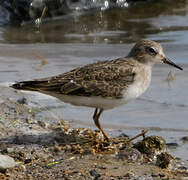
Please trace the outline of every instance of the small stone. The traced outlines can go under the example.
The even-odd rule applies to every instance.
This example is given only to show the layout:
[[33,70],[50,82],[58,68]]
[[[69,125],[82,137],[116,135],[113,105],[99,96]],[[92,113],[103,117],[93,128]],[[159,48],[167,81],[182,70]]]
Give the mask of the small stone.
[[176,149],[179,145],[176,143],[166,143],[167,148],[172,149]]
[[39,119],[38,123],[41,127],[46,128],[47,126],[47,125],[44,121],[40,121]]
[[188,141],[188,136],[185,136],[180,139],[185,143],[187,143]]
[[129,161],[130,162],[134,162],[140,160],[142,157],[141,153],[136,149],[134,148],[125,148],[124,150],[120,150],[118,154],[117,155],[118,159],[125,160],[125,159]]
[[181,166],[177,168],[180,170],[187,171],[188,169],[188,168],[184,166]]
[[27,106],[28,102],[27,104],[27,99],[24,97],[21,98],[16,101],[20,104],[26,104]]
[[129,136],[124,133],[122,133],[117,137],[122,138],[123,137],[124,138],[128,138]]
[[31,163],[32,160],[29,158],[27,159],[25,159],[24,164],[28,164]]
[[31,118],[27,118],[29,117],[25,118],[26,123],[31,124],[33,123],[33,119]]
[[90,175],[94,177],[95,180],[97,180],[101,175],[94,169],[93,169],[89,171]]
[[122,176],[118,176],[117,178],[118,180],[122,180],[124,178]]
[[52,149],[53,151],[53,152],[57,153],[61,151],[61,148],[57,146],[56,146]]
[[134,177],[135,175],[131,172],[129,172],[127,173],[123,176],[127,178],[125,179],[129,178],[129,179]]
[[174,159],[171,155],[166,152],[164,153],[159,154],[161,155],[157,155],[156,165],[164,169],[165,168],[169,168],[171,164],[171,163]]
[[6,170],[6,169],[15,167],[18,163],[16,163],[12,157],[5,155],[0,155],[0,171]]
[[160,175],[158,174],[153,174],[150,176],[154,177],[158,177]]
[[166,144],[165,140],[161,137],[157,136],[149,136],[147,137],[143,140],[142,141],[138,141],[134,146],[134,148],[138,149],[140,152],[150,155],[154,155],[162,153],[160,152],[165,152],[166,150]]
[[25,172],[26,171],[26,167],[24,165],[20,165],[19,168],[20,171]]
[[160,177],[163,178],[167,175],[164,174],[159,174]]
[[7,153],[11,153],[14,152],[14,148],[7,148]]

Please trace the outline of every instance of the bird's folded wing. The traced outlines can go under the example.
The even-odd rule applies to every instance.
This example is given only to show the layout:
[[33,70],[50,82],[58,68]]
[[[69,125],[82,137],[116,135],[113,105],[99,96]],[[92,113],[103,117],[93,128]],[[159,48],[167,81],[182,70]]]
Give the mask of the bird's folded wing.
[[116,64],[109,64],[107,63],[105,67],[102,61],[102,63],[100,64],[92,64],[92,66],[85,66],[84,68],[80,68],[68,73],[69,74],[64,74],[64,79],[69,80],[63,85],[62,85],[60,90],[62,94],[72,95],[87,96],[98,96],[116,98],[121,98],[122,96],[122,91],[126,89],[132,82],[133,84],[135,74],[130,66],[127,67],[119,66]]
[[25,81],[14,84],[14,88],[19,89],[37,91],[49,94],[53,93],[58,94],[74,95],[81,96],[98,96],[116,98],[121,98],[123,90],[125,90],[134,80],[135,75],[134,70],[133,72],[134,67],[131,63],[131,61],[127,61],[121,58],[120,60],[105,61],[91,64],[87,65],[83,67],[77,68],[69,72],[56,76],[48,78],[41,79],[37,79],[32,81]]

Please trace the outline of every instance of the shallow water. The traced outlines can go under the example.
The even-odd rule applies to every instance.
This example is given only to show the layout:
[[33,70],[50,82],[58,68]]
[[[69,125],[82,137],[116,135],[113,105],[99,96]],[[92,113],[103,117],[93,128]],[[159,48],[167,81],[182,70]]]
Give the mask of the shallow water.
[[[184,136],[188,136],[188,126],[187,122],[188,116],[188,62],[187,56],[188,44],[188,4],[184,1],[173,2],[169,1],[164,3],[142,3],[129,8],[119,9],[112,9],[104,11],[80,14],[76,13],[72,15],[65,16],[58,20],[44,22],[39,30],[32,24],[28,23],[20,27],[4,26],[2,14],[0,20],[0,83],[12,82],[55,75],[86,64],[101,60],[111,59],[126,55],[134,43],[139,39],[144,38],[159,41],[163,46],[166,54],[175,62],[185,67],[183,72],[170,67],[166,65],[158,65],[154,67],[151,85],[145,94],[135,101],[115,109],[104,112],[101,118],[101,123],[105,128],[109,130],[108,133],[117,134],[123,132],[131,136],[133,136],[145,127],[150,130],[148,134],[159,135],[163,136],[169,142],[176,142],[180,146],[172,152],[177,156],[187,159],[188,155],[188,144],[183,144],[180,138]],[[72,122],[75,126],[86,127],[90,126],[94,129],[92,118],[93,109],[80,107],[75,107],[46,96],[37,95],[35,94],[24,94],[32,104],[38,103],[38,106],[53,106],[58,107],[42,113],[65,119]],[[174,77],[174,80],[168,82],[167,77],[170,70]]]

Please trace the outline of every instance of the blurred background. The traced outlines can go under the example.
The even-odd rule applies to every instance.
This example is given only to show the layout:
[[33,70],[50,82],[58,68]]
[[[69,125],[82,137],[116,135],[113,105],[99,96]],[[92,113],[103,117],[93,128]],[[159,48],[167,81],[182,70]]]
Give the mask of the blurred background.
[[[127,55],[134,43],[141,39],[147,39],[154,40],[161,43],[164,48],[165,54],[176,63],[180,65],[184,68],[183,72],[177,70],[166,65],[156,65],[153,72],[152,82],[147,92],[136,101],[109,111],[104,112],[101,119],[101,123],[104,128],[109,134],[118,135],[124,133],[133,136],[145,128],[150,130],[148,134],[163,136],[169,144],[173,145],[170,151],[179,157],[187,159],[188,155],[188,145],[179,139],[188,135],[188,77],[187,59],[188,51],[188,0],[182,0],[177,1],[171,0],[82,0],[32,0],[1,0],[0,7],[0,84],[12,82],[56,75],[70,70],[79,66],[98,61],[111,59]],[[42,116],[56,116],[64,119],[70,122],[77,127],[89,127],[96,128],[93,124],[92,117],[93,109],[80,107],[76,107],[63,103],[56,99],[33,93],[35,94],[22,94],[32,104],[42,107],[51,107],[50,112],[42,111],[40,112]],[[1,92],[1,99],[7,97],[11,97],[11,91]]]

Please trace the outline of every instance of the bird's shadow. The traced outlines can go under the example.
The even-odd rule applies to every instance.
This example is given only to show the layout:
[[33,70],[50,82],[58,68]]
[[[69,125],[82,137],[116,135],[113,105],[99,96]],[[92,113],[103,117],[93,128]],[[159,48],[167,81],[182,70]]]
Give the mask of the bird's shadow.
[[0,140],[0,144],[25,145],[39,145],[48,146],[52,146],[56,144],[62,145],[75,144],[88,141],[88,139],[87,138],[83,136],[83,137],[78,136],[76,133],[68,133],[64,132],[61,128],[57,128],[52,131],[48,133],[32,134],[18,134],[4,138],[1,138]]

